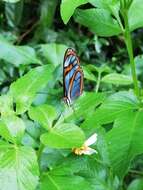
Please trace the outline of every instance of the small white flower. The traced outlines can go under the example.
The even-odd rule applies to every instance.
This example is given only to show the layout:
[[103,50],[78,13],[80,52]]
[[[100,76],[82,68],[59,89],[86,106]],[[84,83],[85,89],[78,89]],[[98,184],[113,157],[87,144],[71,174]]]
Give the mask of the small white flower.
[[97,139],[97,134],[95,133],[87,139],[84,143],[82,147],[78,148],[74,148],[73,151],[75,154],[80,155],[84,154],[85,155],[91,155],[95,153],[96,153],[98,152],[94,149],[89,147],[91,145],[95,143],[96,143]]

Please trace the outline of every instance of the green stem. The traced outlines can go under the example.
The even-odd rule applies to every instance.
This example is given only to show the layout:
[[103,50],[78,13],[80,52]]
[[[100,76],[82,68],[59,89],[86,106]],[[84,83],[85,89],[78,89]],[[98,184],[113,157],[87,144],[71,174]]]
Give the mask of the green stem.
[[131,173],[132,173],[142,176],[143,176],[143,172],[142,171],[132,170],[128,171]]
[[119,14],[115,14],[115,16],[120,27],[123,33],[124,33],[124,28],[120,18]]
[[97,93],[98,92],[101,80],[101,74],[102,73],[98,72],[98,76],[97,81],[95,92]]
[[45,146],[41,143],[37,152],[37,156],[39,165],[39,169],[40,167],[41,155],[43,151],[44,147]]
[[127,48],[130,61],[132,75],[134,86],[134,92],[136,96],[140,99],[140,89],[139,89],[137,77],[136,72],[135,61],[134,63],[133,47],[132,43],[131,34],[129,29],[128,16],[128,11],[126,10],[124,10],[123,14],[125,25],[125,31],[124,35]]

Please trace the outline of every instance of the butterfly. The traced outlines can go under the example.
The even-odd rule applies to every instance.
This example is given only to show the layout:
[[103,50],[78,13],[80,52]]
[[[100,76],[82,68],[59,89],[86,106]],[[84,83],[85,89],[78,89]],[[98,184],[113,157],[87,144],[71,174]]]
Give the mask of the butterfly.
[[74,49],[70,48],[68,48],[65,53],[64,57],[63,66],[63,82],[64,96],[64,100],[67,105],[71,105],[73,100],[77,97],[81,95],[83,90],[83,72],[81,68],[79,59]]

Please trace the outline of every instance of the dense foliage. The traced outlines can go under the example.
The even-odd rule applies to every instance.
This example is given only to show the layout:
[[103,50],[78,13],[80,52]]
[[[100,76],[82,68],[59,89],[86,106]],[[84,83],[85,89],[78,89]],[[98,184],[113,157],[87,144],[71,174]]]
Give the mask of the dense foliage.
[[[142,89],[143,83],[143,45],[142,41],[143,13],[142,15],[143,5],[142,0],[36,0],[0,0],[0,90],[1,94],[0,99],[0,190],[114,190],[143,190],[143,93]],[[84,74],[84,91],[82,95],[74,101],[71,107],[64,104],[63,100],[63,62],[64,52],[68,47],[72,47],[76,49],[80,58]],[[73,148],[78,148],[82,146],[87,138],[95,133],[98,133],[97,142],[92,147],[99,153],[95,154],[78,156],[73,153]]]

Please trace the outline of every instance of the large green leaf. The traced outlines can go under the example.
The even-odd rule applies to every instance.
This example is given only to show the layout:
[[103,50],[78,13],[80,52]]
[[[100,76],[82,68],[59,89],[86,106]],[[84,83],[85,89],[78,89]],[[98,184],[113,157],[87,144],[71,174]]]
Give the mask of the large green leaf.
[[100,73],[111,73],[112,71],[110,67],[106,65],[104,65],[104,64],[100,66],[96,66],[92,64],[88,64],[88,68],[92,71],[102,74]]
[[55,190],[68,190],[66,189],[71,190],[90,190],[91,188],[90,184],[86,181],[83,177],[74,175],[75,176],[65,176],[67,175],[63,176],[52,175],[52,172],[51,174],[47,174],[43,179],[41,187],[41,190],[48,190],[46,189]]
[[8,25],[14,29],[16,29],[19,24],[20,24],[23,13],[23,5],[24,1],[22,0],[16,3],[6,3],[5,6],[5,13]]
[[1,95],[0,98],[0,110],[1,116],[12,114],[14,112],[13,109],[13,101],[11,96],[7,95]]
[[0,189],[3,190],[35,190],[35,189],[38,184],[38,177],[39,175],[38,166],[35,153],[32,148],[28,147],[19,147],[15,145],[11,145],[3,142],[1,140],[0,145]]
[[75,17],[74,17],[77,22],[87,27],[94,33],[100,36],[112,36],[117,35],[122,32],[121,31],[120,27],[118,23],[111,15],[109,11],[105,9],[101,9],[97,8],[96,9],[92,8],[94,9],[80,10],[81,9],[76,10],[75,15]]
[[54,21],[53,22],[54,17],[57,4],[57,0],[51,1],[43,0],[40,4],[40,15],[39,28],[39,30],[41,26],[42,29],[46,29],[44,28],[46,27],[50,28]]
[[71,0],[73,1],[69,0],[62,0],[61,7],[61,16],[65,24],[67,24],[67,23],[72,15],[73,15],[74,12],[77,7],[83,4],[85,4],[89,1],[87,0]]
[[132,31],[138,28],[141,28],[143,25],[143,13],[142,15],[143,5],[142,0],[133,0],[133,2],[129,10],[129,11],[128,15],[129,19],[130,30]]
[[102,82],[116,85],[131,85],[133,82],[131,77],[121,74],[113,73],[106,75],[102,78]]
[[18,66],[22,64],[25,65],[34,63],[35,64],[41,64],[40,60],[36,57],[36,54],[34,49],[28,46],[19,46],[13,45],[9,43],[5,40],[4,39],[1,35],[0,38],[0,59],[2,59],[16,66]]
[[46,59],[48,63],[55,65],[53,66],[62,65],[64,57],[65,50],[67,49],[67,46],[60,44],[50,43],[52,44],[43,44],[39,46],[39,53]]
[[104,168],[96,162],[93,158],[84,156],[82,157],[76,157],[72,156],[67,159],[64,159],[64,161],[55,167],[49,172],[45,174],[45,175],[42,179],[42,190],[46,190],[49,186],[51,190],[89,190],[93,189],[94,190],[105,190],[109,189],[112,190],[117,190],[117,179],[115,182],[114,178],[111,178],[110,173],[109,175],[108,171],[104,165]]
[[117,0],[90,0],[88,1],[96,7],[101,8],[109,8],[114,6],[118,6],[118,2],[120,1]]
[[105,10],[109,11],[109,13],[115,17],[119,23],[121,23],[120,16],[119,17],[120,4],[119,0],[89,0],[90,3],[96,7],[102,9],[107,9]]
[[37,92],[45,86],[52,77],[52,75],[53,67],[50,65],[44,65],[46,66],[42,66],[32,69],[26,74],[20,78],[10,86],[10,93],[13,97],[13,98],[16,103],[16,109],[17,113],[22,113],[26,111],[28,109],[35,97]]
[[25,129],[25,125],[22,119],[14,115],[10,115],[2,117],[2,121],[0,123],[0,135],[8,141],[20,143],[22,138],[24,134]]
[[99,124],[107,124],[112,122],[118,117],[122,114],[130,110],[135,110],[139,108],[139,103],[137,99],[132,93],[126,92],[122,91],[124,92],[119,92],[112,95],[105,99],[105,100],[103,103],[91,116],[87,117],[87,118],[84,123],[85,126],[90,126],[94,123]]
[[77,126],[73,124],[59,124],[52,128],[51,128],[49,132],[42,135],[41,138],[41,142],[49,147],[54,148],[68,148],[81,147],[79,146],[83,145],[85,138],[83,131]]
[[103,93],[88,92],[84,92],[86,93],[82,93],[84,94],[79,98],[75,102],[74,108],[76,116],[85,116],[85,117],[91,114],[92,114],[92,113],[98,105],[102,103],[103,102],[105,98],[105,94]]
[[142,190],[143,188],[143,178],[139,178],[134,180],[133,180],[128,187],[127,190]]
[[33,148],[36,148],[36,150],[39,146],[39,139],[41,131],[41,128],[40,128],[38,123],[30,121],[30,120],[25,119],[24,121],[26,126],[26,129],[24,135],[22,139],[21,144],[25,146],[29,146]]
[[127,111],[125,112],[116,119],[113,128],[107,133],[106,138],[108,146],[109,156],[111,164],[111,166],[116,174],[117,174],[121,177],[124,177],[130,165],[131,160],[137,155],[143,153],[143,141],[142,143],[143,129],[142,125],[143,123],[143,112],[142,110],[136,111],[130,110],[132,111]]
[[21,0],[2,0],[9,3],[15,3]]
[[94,116],[92,116],[95,120],[97,122],[101,124],[109,123],[114,121],[119,115],[124,113],[128,111],[129,110],[135,110],[139,108],[139,103],[137,99],[132,93],[124,92],[118,92],[108,97],[98,110],[96,111]]
[[53,121],[56,119],[57,114],[55,109],[54,108],[54,107],[44,104],[36,107],[31,107],[28,113],[29,113],[30,118],[35,121],[39,122],[41,125],[47,129],[51,128],[52,126]]
[[94,81],[98,81],[97,80],[95,76],[90,70],[89,68],[84,66],[84,68],[82,65],[82,67],[84,74],[84,78],[88,80]]
[[3,69],[1,67],[0,72],[0,86],[5,80],[6,82],[7,77]]
[[66,120],[71,122],[71,120],[76,118],[77,119],[86,118],[93,114],[93,113],[95,110],[95,108],[103,102],[105,98],[105,94],[103,93],[88,92],[84,92],[76,101],[75,99],[73,106],[69,108],[69,106],[61,116],[60,120],[58,120],[59,123],[63,122],[66,118]]

